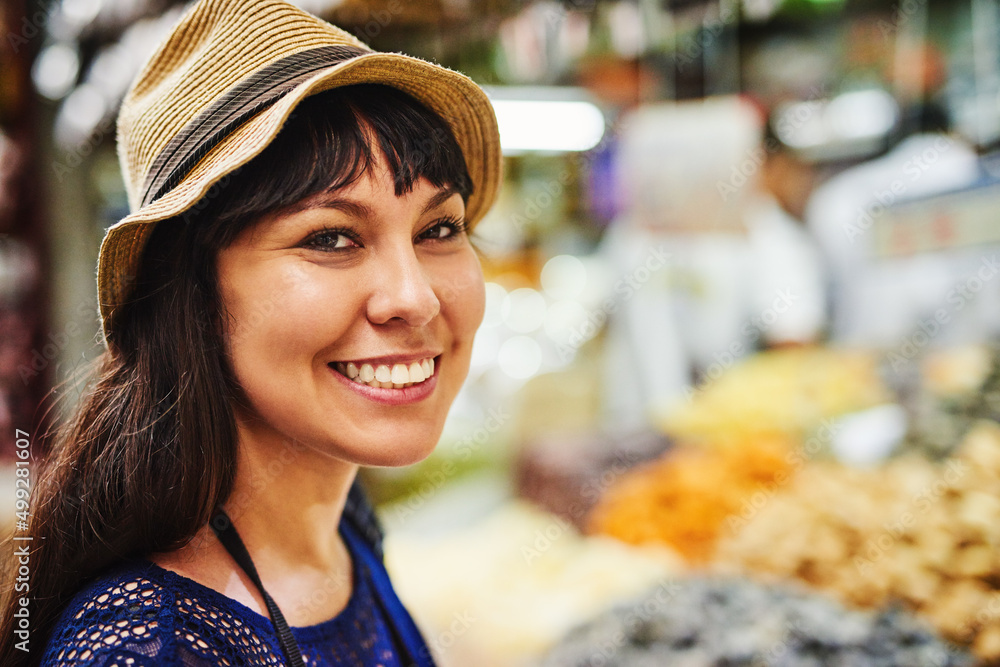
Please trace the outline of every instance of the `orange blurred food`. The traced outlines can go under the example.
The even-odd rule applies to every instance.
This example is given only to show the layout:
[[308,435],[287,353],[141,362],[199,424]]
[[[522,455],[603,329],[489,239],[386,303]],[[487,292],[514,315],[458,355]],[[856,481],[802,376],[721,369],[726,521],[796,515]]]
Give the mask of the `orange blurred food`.
[[734,446],[717,448],[677,447],[659,460],[635,469],[609,488],[588,517],[587,528],[589,532],[604,533],[633,544],[656,542],[671,546],[691,562],[703,563],[712,556],[717,541],[723,533],[741,524],[746,515],[754,513],[787,483],[797,463],[793,441],[782,437],[756,435]]

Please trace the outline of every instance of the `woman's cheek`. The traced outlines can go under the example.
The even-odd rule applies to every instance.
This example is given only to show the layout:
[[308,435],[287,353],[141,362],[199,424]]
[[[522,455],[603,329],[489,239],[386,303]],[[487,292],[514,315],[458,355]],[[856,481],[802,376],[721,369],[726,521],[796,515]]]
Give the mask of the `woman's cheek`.
[[468,291],[470,295],[470,303],[469,307],[471,315],[471,324],[473,332],[479,328],[482,323],[485,313],[486,296],[485,291],[485,282],[480,263],[477,256],[474,266],[471,270],[470,287]]
[[445,287],[439,291],[439,296],[442,300],[442,310],[447,309],[462,326],[462,333],[467,333],[466,328],[474,332],[481,323],[485,313],[485,284],[482,270],[478,257],[470,246],[468,252],[461,257],[461,261],[452,266],[442,282]]
[[334,314],[341,301],[332,296],[343,292],[329,274],[316,267],[302,267],[300,262],[289,262],[284,266],[259,271],[242,295],[243,312],[246,319],[245,328],[265,335],[273,341],[275,336],[280,336],[290,343],[305,333],[314,332],[329,324],[328,319]]

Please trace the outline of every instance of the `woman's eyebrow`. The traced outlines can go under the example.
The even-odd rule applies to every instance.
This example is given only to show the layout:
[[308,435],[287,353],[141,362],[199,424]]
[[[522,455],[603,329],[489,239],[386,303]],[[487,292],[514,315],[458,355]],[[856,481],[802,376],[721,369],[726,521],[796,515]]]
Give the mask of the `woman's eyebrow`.
[[302,211],[320,208],[326,208],[339,210],[357,218],[369,218],[373,217],[372,209],[365,203],[350,199],[336,196],[332,193],[322,193],[305,201],[304,201],[300,207],[296,207],[298,211]]
[[[362,219],[370,219],[374,217],[371,207],[364,203],[351,199],[338,196],[334,193],[321,193],[302,202],[301,206],[295,208],[295,212],[319,208],[328,208],[342,211],[354,217]],[[448,201],[458,191],[453,185],[440,188],[427,202],[422,209],[421,216]]]
[[454,195],[458,193],[458,190],[453,186],[449,185],[441,188],[427,203],[422,210],[422,214],[426,214],[428,212],[444,203]]

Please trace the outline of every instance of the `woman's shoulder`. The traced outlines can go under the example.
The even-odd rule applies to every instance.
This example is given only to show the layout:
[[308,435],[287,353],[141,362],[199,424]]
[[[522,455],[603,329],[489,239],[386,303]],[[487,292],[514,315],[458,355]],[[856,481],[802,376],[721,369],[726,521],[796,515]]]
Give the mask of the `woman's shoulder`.
[[126,665],[133,667],[214,667],[218,665],[276,665],[276,649],[254,622],[223,596],[213,596],[204,589],[194,589],[188,581],[145,560],[135,559],[118,565],[89,582],[72,597],[55,625],[41,662],[42,667]]

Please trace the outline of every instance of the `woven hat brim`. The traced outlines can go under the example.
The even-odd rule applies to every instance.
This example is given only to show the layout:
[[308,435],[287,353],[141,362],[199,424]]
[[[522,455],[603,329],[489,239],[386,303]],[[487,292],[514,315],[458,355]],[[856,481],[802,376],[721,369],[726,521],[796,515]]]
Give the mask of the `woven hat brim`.
[[491,103],[481,88],[462,74],[409,56],[376,52],[360,56],[320,71],[293,89],[274,104],[249,120],[206,154],[180,184],[159,199],[126,217],[109,229],[102,243],[98,261],[98,282],[101,313],[106,341],[115,310],[126,301],[131,284],[137,272],[143,250],[155,223],[179,216],[213,193],[212,188],[222,179],[261,153],[277,135],[296,106],[304,99],[325,90],[354,84],[377,83],[388,85],[407,92],[443,118],[448,123],[463,153],[474,186],[465,211],[470,230],[484,216],[496,199],[502,174],[499,134]]

